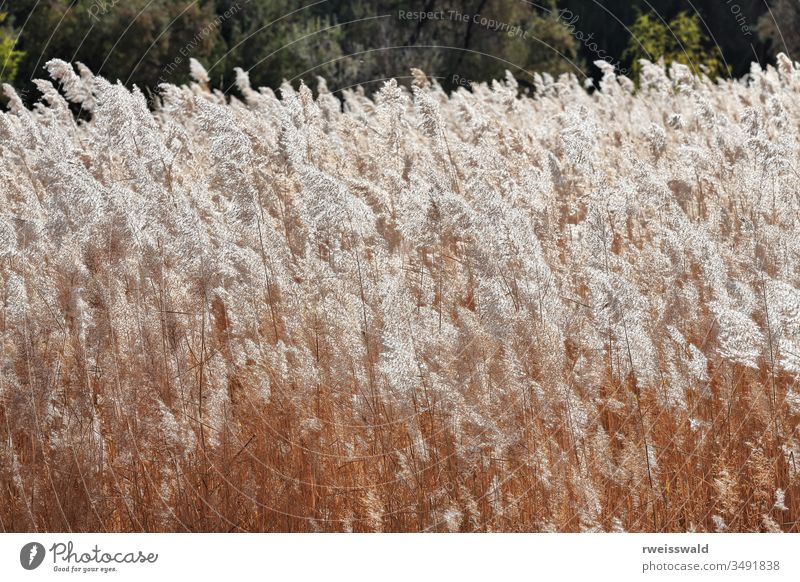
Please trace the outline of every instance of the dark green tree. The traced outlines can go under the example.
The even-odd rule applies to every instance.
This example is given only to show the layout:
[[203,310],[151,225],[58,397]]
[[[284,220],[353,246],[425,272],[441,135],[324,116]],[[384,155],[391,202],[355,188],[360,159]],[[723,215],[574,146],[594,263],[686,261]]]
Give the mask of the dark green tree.
[[46,74],[42,67],[51,58],[82,62],[96,73],[144,88],[155,88],[160,81],[181,82],[187,79],[189,56],[206,62],[221,46],[219,25],[211,1],[136,0],[40,0],[15,0],[12,13],[17,26],[22,27],[19,48],[26,52],[19,64],[18,84]]
[[[419,68],[448,86],[454,77],[476,81],[502,77],[507,68],[522,80],[530,80],[532,71],[564,72],[580,70],[575,42],[555,15],[555,1],[545,0],[545,11],[529,3],[500,0],[429,0],[415,3],[404,0],[353,1],[331,0],[300,10],[296,3],[280,0],[251,0],[222,30],[230,52],[224,64],[226,78],[230,84],[235,66],[249,70],[253,85],[277,86],[283,79],[302,79],[311,84],[317,75],[326,78],[332,89],[341,89],[358,84],[377,89],[383,79],[409,77],[411,67]],[[217,13],[235,4],[237,0],[217,0]],[[436,14],[436,18],[419,18],[408,15],[413,12]]]

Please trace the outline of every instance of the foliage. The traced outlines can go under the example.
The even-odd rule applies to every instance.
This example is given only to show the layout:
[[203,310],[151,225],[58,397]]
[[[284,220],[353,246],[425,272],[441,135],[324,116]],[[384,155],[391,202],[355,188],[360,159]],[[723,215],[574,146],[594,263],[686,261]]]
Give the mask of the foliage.
[[711,77],[725,76],[728,72],[716,53],[716,49],[710,48],[707,37],[702,32],[698,15],[681,12],[667,24],[649,14],[640,14],[631,27],[631,36],[624,56],[632,61],[632,70],[634,78],[638,80],[642,69],[641,60],[662,58],[667,66],[675,62],[689,66],[695,74],[705,73]]
[[[278,20],[296,7],[293,3],[278,1],[246,4],[236,18],[230,39],[231,55],[226,61],[228,86],[235,76],[232,70],[237,66],[247,69],[254,84],[277,87],[284,78],[314,83],[315,76],[325,76],[334,90],[361,84],[371,90],[388,77],[407,79],[411,68],[421,68],[447,86],[452,86],[453,78],[481,81],[503,76],[505,69],[510,68],[519,80],[530,83],[534,72],[546,71],[555,74],[574,69],[561,55],[576,61],[577,46],[561,24],[529,3],[483,2],[476,3],[466,0],[437,0],[424,4],[425,11],[441,14],[439,19],[417,19],[400,16],[411,11],[406,0],[382,0],[378,2],[359,2],[332,0],[306,9],[296,18]],[[476,13],[488,21],[509,27],[501,30],[473,21]],[[520,32],[513,34],[508,32],[513,26]],[[472,17],[464,21],[455,14]],[[232,1],[224,0],[219,10]],[[263,23],[274,23],[265,29]]]
[[[0,521],[6,531],[794,531],[800,529],[800,392],[800,202],[797,179],[800,68],[779,54],[778,65],[739,81],[694,77],[686,65],[643,65],[639,90],[607,64],[598,90],[587,91],[576,75],[534,76],[535,96],[520,95],[515,77],[450,93],[417,69],[411,90],[388,80],[372,98],[357,90],[342,90],[342,104],[320,82],[315,99],[307,85],[254,89],[245,71],[237,71],[238,100],[208,89],[209,73],[192,60],[193,84],[165,86],[153,113],[143,95],[59,60],[46,63],[53,82],[38,80],[43,98],[29,111],[8,85],[9,111],[0,114],[0,404]],[[77,121],[69,105],[92,113]]]
[[26,58],[20,63],[19,76],[26,79],[41,75],[41,68],[48,60],[58,57],[82,62],[93,70],[130,85],[135,84],[144,90],[154,90],[161,81],[188,82],[187,64],[190,57],[208,61],[221,51],[220,33],[212,3],[207,0],[187,3],[170,0],[38,0],[15,0],[11,8],[18,24],[26,23],[20,38],[20,47],[26,51]]
[[[769,14],[767,3],[763,1],[741,1],[693,0],[690,4],[683,0],[604,0],[600,2],[588,2],[584,0],[560,0],[559,4],[579,18],[574,26],[585,34],[592,34],[598,45],[608,54],[621,60],[624,68],[630,69],[632,62],[622,56],[632,40],[631,27],[640,14],[648,14],[659,22],[669,22],[681,12],[690,9],[692,14],[697,15],[704,35],[710,39],[715,55],[736,78],[749,74],[750,63],[755,59],[763,65],[770,59],[765,42],[758,37],[755,30],[760,16]],[[657,60],[661,55],[653,53],[649,56],[637,54],[651,60]],[[593,61],[590,54],[584,54],[587,60]],[[790,56],[798,56],[790,52]]]
[[277,88],[284,79],[302,79],[311,84],[319,74],[330,78],[332,90],[364,83],[369,89],[386,76],[406,77],[410,68],[420,66],[447,85],[454,76],[480,81],[503,75],[505,68],[515,66],[514,74],[529,84],[534,71],[561,72],[574,69],[563,57],[579,64],[576,45],[560,23],[527,3],[480,2],[480,16],[532,35],[525,39],[477,23],[450,18],[450,11],[473,16],[476,8],[470,0],[437,0],[427,3],[427,9],[449,15],[441,21],[402,19],[399,12],[410,10],[406,1],[356,2],[333,0],[301,7],[291,0],[202,0],[187,6],[174,0],[100,0],[20,0],[12,6],[16,22],[25,23],[20,42],[28,55],[20,64],[20,77],[29,78],[38,75],[41,64],[54,57],[71,57],[92,69],[152,92],[160,82],[185,83],[188,58],[206,63],[212,84],[223,90],[234,88],[237,66],[249,71],[254,83]]
[[[96,72],[138,87],[150,96],[160,82],[187,83],[188,58],[196,58],[207,66],[212,88],[235,91],[236,68],[247,70],[254,84],[277,89],[285,78],[315,84],[315,76],[325,76],[333,93],[360,83],[369,94],[390,76],[408,85],[411,67],[423,69],[447,90],[501,77],[508,68],[522,86],[530,87],[535,72],[557,75],[564,72],[600,75],[590,64],[603,57],[625,72],[641,58],[674,60],[708,66],[710,75],[748,74],[751,60],[772,57],[787,44],[792,55],[791,16],[797,7],[789,1],[774,0],[774,12],[786,32],[784,40],[766,12],[766,2],[735,3],[699,0],[691,5],[698,11],[688,18],[682,0],[608,0],[602,3],[571,0],[528,2],[493,0],[429,0],[417,4],[402,0],[329,0],[298,5],[294,0],[200,0],[196,2],[169,0],[16,0],[6,5],[12,25],[20,30],[18,84],[29,100],[36,97],[30,79],[40,75],[42,64],[55,57],[82,62]],[[630,32],[639,13],[649,15],[638,28],[650,48],[645,52]],[[402,19],[399,13],[422,9],[445,16],[437,19]],[[659,18],[672,22],[688,57]],[[761,38],[751,32],[762,13]]]
[[23,52],[16,49],[16,36],[6,28],[1,27],[7,17],[7,13],[0,11],[0,83],[13,80],[16,76],[19,63],[24,56]]

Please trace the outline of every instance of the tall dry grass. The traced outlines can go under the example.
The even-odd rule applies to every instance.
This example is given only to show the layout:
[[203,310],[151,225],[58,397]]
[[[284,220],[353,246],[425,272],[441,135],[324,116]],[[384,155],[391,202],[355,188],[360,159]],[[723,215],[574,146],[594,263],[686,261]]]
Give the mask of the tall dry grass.
[[[782,56],[777,70],[754,70],[748,80],[711,83],[676,65],[670,73],[648,64],[639,91],[607,70],[599,91],[587,92],[574,77],[538,77],[535,97],[519,96],[513,79],[447,96],[418,70],[412,92],[389,82],[372,100],[357,91],[343,94],[343,105],[320,84],[316,99],[309,89],[254,90],[242,72],[238,85],[243,101],[206,91],[200,67],[191,87],[163,86],[162,103],[153,115],[141,95],[55,60],[47,65],[57,85],[40,80],[43,101],[27,111],[9,86],[10,111],[0,116],[0,527],[7,531],[799,531],[800,317],[799,175],[800,68]],[[67,102],[80,105],[89,121],[77,121]]]

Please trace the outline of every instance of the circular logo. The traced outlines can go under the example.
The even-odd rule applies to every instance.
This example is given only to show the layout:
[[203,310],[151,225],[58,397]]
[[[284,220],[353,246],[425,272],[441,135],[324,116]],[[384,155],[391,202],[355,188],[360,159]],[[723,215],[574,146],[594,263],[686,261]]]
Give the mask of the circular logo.
[[42,544],[35,542],[24,544],[20,552],[20,562],[23,568],[27,570],[33,570],[40,566],[44,559],[46,554],[44,546]]

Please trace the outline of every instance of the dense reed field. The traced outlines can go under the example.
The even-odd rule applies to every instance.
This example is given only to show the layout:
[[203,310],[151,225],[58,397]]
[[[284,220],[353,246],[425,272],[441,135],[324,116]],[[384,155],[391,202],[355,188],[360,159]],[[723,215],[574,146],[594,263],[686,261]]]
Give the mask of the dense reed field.
[[53,80],[37,82],[45,97],[30,111],[8,85],[9,111],[0,114],[0,530],[8,531],[800,531],[800,173],[800,66],[781,56],[777,66],[733,82],[695,78],[686,67],[646,65],[639,87],[607,70],[599,88],[585,88],[577,78],[536,76],[534,96],[521,94],[513,78],[447,94],[417,70],[411,91],[390,80],[375,96],[285,84],[278,94],[253,88],[240,72],[236,99],[208,90],[205,70],[193,61],[194,85],[163,86],[154,112],[143,95],[57,60],[46,65]]

